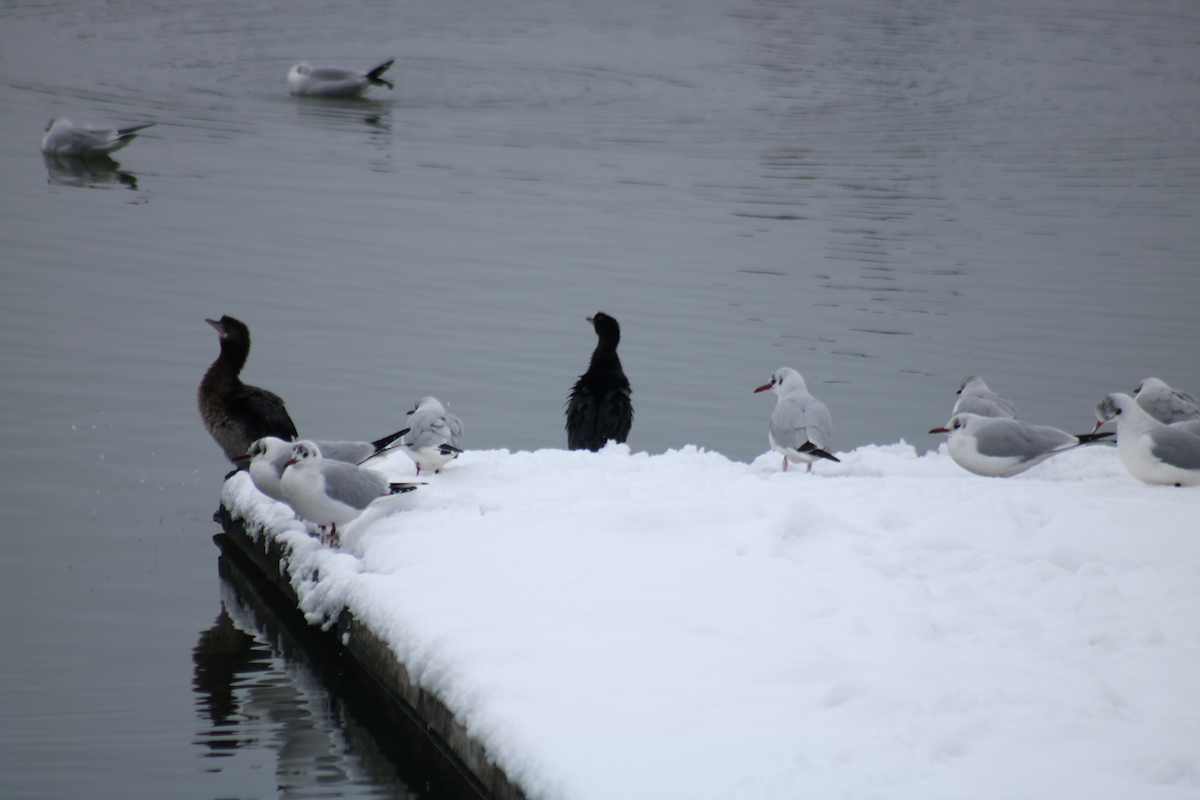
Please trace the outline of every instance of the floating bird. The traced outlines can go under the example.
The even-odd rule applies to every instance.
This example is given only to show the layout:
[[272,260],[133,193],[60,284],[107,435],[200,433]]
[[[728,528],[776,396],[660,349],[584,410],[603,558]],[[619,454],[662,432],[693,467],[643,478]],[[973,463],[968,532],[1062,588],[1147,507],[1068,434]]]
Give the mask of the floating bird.
[[385,86],[390,90],[394,88],[393,84],[379,77],[395,62],[393,58],[366,72],[334,66],[312,66],[303,62],[293,67],[287,76],[291,94],[332,98],[359,97],[372,87]]
[[574,385],[569,395],[566,410],[566,427],[569,449],[599,451],[610,439],[624,444],[630,431],[633,419],[630,384],[623,371],[617,352],[620,336],[620,330],[617,320],[601,311],[585,320],[594,326],[599,339],[587,370]]
[[459,446],[464,430],[461,420],[448,412],[436,398],[428,396],[420,399],[413,410],[406,412],[410,415],[408,431],[401,439],[399,445],[417,466],[417,475],[423,469],[437,473],[449,461],[455,458],[463,452]]
[[1200,486],[1200,436],[1189,432],[1183,424],[1166,425],[1148,414],[1137,401],[1123,393],[1107,394],[1096,407],[1097,427],[1104,422],[1115,419],[1117,426],[1117,443],[1118,457],[1129,473],[1139,480],[1149,484],[1184,486]]
[[1016,407],[1009,399],[990,390],[982,378],[972,375],[964,379],[958,392],[958,398],[950,416],[966,413],[970,413],[985,417],[1016,419],[1018,415]]
[[41,144],[41,150],[45,155],[83,158],[105,156],[126,146],[136,137],[136,133],[155,124],[151,123],[120,129],[95,126],[82,126],[76,125],[66,118],[52,119],[48,125]]
[[1050,426],[1038,426],[1005,417],[991,418],[968,413],[955,415],[946,426],[929,430],[932,433],[948,434],[947,448],[952,459],[961,467],[974,474],[991,477],[1009,477],[1021,473],[1061,452],[1105,438],[1109,433],[1092,433],[1075,436]]
[[1152,418],[1169,425],[1173,423],[1191,420],[1200,420],[1200,406],[1192,396],[1186,392],[1173,389],[1160,379],[1154,378],[1147,378],[1140,383],[1134,395],[1136,401]]
[[785,367],[774,372],[769,383],[757,388],[754,392],[773,391],[778,399],[770,418],[768,440],[771,447],[783,455],[783,470],[787,471],[789,461],[808,463],[807,471],[811,472],[813,462],[821,458],[841,463],[838,459],[827,451],[832,442],[832,421],[827,407],[808,393],[802,375],[793,369]]
[[343,462],[325,459],[315,442],[301,441],[293,444],[280,483],[284,501],[293,508],[300,517],[321,527],[331,526],[331,536],[337,537],[337,523],[345,524],[355,519],[375,500],[381,497],[412,491],[418,485],[410,483],[390,483],[382,473]]
[[[249,460],[248,471],[257,489],[264,494],[278,501],[286,502],[280,484],[287,461],[291,458],[293,443],[276,437],[265,437],[253,442],[245,454],[237,456],[236,461]],[[406,429],[372,442],[337,441],[333,442],[319,441],[315,442],[323,457],[327,459],[356,465],[383,452],[397,439],[407,433]]]
[[217,321],[205,319],[219,334],[221,352],[203,377],[198,390],[198,406],[205,426],[229,459],[243,469],[248,461],[239,458],[247,453],[252,443],[264,437],[272,436],[289,441],[297,439],[298,433],[281,399],[272,392],[242,383],[239,375],[247,359],[250,348],[250,336],[247,325],[227,315]]

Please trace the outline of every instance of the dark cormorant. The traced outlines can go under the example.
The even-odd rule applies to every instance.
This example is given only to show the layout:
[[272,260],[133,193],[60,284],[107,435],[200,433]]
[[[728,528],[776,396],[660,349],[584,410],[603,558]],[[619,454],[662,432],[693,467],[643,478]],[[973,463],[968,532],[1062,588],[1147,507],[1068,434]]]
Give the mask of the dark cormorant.
[[247,461],[238,461],[236,457],[245,454],[253,442],[269,435],[293,442],[299,436],[281,398],[269,391],[243,383],[239,376],[250,351],[250,335],[246,324],[228,315],[219,320],[205,319],[219,333],[221,353],[207,371],[199,386],[198,393],[199,410],[205,426],[228,458],[241,468],[246,467]]
[[603,312],[599,312],[586,320],[594,326],[599,339],[587,370],[574,385],[568,398],[566,414],[566,426],[569,450],[585,449],[597,451],[610,439],[622,443],[626,441],[633,419],[630,384],[623,371],[617,352],[620,336],[618,321]]

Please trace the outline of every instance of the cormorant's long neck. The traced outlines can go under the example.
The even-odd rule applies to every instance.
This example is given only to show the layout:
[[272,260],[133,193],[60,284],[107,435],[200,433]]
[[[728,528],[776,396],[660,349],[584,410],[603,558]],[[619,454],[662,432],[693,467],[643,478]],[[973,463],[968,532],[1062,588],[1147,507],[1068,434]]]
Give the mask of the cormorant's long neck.
[[221,351],[218,357],[209,368],[202,382],[202,386],[228,386],[240,383],[239,375],[248,357],[249,349],[248,341],[225,338],[221,340]]

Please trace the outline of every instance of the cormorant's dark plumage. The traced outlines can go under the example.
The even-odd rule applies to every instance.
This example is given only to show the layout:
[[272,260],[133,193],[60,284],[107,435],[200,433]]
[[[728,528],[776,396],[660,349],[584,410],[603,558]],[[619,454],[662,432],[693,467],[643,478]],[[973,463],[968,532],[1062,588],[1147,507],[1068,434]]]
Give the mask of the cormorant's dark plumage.
[[202,379],[198,392],[199,411],[205,426],[228,458],[240,467],[246,466],[245,462],[238,462],[234,456],[245,454],[253,442],[263,437],[272,436],[289,441],[297,440],[298,434],[281,398],[269,391],[242,383],[239,376],[250,351],[250,336],[247,326],[235,318],[224,316],[218,321],[205,319],[219,334],[221,351]]
[[586,321],[593,324],[599,339],[587,370],[574,385],[568,398],[566,414],[566,427],[569,449],[599,450],[610,439],[622,443],[626,441],[633,419],[630,384],[623,371],[617,352],[621,331],[616,320],[602,311]]

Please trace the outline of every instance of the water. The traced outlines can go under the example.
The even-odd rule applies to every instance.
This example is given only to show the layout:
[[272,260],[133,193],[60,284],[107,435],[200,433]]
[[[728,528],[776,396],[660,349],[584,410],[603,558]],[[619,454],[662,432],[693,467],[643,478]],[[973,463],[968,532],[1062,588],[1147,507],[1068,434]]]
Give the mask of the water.
[[[417,3],[49,3],[0,7],[0,435],[7,458],[1,491],[6,549],[0,561],[0,763],[6,796],[240,797],[303,794],[275,780],[286,729],[265,713],[223,758],[210,758],[212,720],[195,685],[194,648],[223,612],[211,518],[226,465],[196,418],[194,390],[218,346],[203,318],[231,314],[249,323],[255,339],[245,379],[283,395],[302,434],[368,439],[394,430],[418,396],[436,394],[465,420],[470,448],[564,447],[562,402],[595,343],[583,318],[601,309],[619,318],[636,411],[630,446],[655,453],[691,442],[745,461],[766,450],[765,422],[774,399],[750,394],[777,366],[795,366],[834,413],[836,449],[901,440],[932,448],[962,376],[976,372],[1017,403],[1024,419],[1083,432],[1098,398],[1152,375],[1200,392],[1200,224],[1200,10],[1190,2],[751,2],[568,4],[536,0]],[[120,168],[82,173],[44,162],[36,148],[47,119],[157,124],[116,157]],[[284,77],[296,60],[368,67],[393,55],[395,88],[359,102],[313,102],[287,96]],[[334,717],[322,718],[331,759],[306,784],[332,796],[404,792],[362,765],[374,759]],[[282,652],[271,680],[312,697]]]

